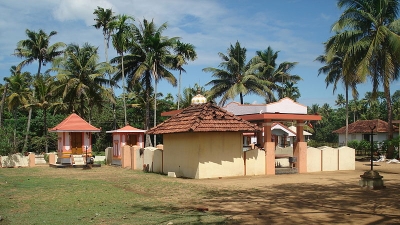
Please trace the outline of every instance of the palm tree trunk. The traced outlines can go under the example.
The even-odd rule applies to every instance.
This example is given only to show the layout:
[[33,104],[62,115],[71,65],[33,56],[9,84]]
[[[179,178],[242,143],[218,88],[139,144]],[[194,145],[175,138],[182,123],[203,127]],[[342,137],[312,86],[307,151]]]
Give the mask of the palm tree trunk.
[[[25,139],[23,147],[23,151],[26,151],[27,147],[29,134],[30,130],[30,126],[32,113],[32,109],[30,106],[28,116],[27,128],[26,132]],[[41,75],[40,74],[42,64],[42,60],[39,59],[39,64],[36,78],[37,78]],[[32,95],[34,100],[35,96],[35,89],[33,89],[33,93]]]
[[[156,125],[156,117],[157,101],[157,79],[155,75],[155,86],[154,101],[154,128]],[[153,143],[155,147],[156,145],[156,136],[154,133],[154,141]]]
[[[388,125],[389,127],[388,140],[392,140],[393,138],[393,116],[391,99],[390,92],[390,86],[389,82],[385,82],[384,85],[384,92],[386,100],[388,115]],[[393,145],[388,147],[387,158],[391,159],[395,157],[394,154],[394,147]]]
[[14,127],[13,142],[13,152],[16,152],[17,147],[16,140],[16,128],[17,130],[16,126],[17,120],[16,111],[14,108],[13,112],[14,118]]
[[4,107],[5,102],[5,98],[7,91],[8,87],[8,83],[6,83],[4,89],[2,96],[2,98],[0,108],[0,127],[2,127],[2,118]]
[[45,143],[45,152],[48,153],[48,139],[47,124],[47,112],[46,108],[43,109],[44,113],[44,127]]
[[180,88],[181,90],[181,69],[179,75],[178,90],[178,99],[177,108],[179,111],[180,107],[181,92]]
[[345,92],[346,97],[345,95],[346,99],[346,126],[345,141],[344,145],[347,146],[348,142],[348,121],[349,123],[348,119],[349,115],[348,102],[348,85],[346,85],[345,88],[346,94]]
[[124,55],[122,51],[121,56],[121,60],[122,76],[122,81],[123,95],[123,99],[124,115],[124,124],[126,127],[127,123],[127,118],[126,109],[125,92],[125,83],[124,66]]
[[[105,55],[105,59],[107,63],[109,63],[108,58],[108,46],[106,37],[104,34],[104,39]],[[115,131],[116,127],[116,118],[115,103],[112,103],[113,117],[113,128]],[[110,87],[112,92],[112,96],[114,96],[114,90],[112,85],[111,84],[111,75],[108,71],[107,74],[108,72],[108,76],[110,83]]]
[[[145,82],[146,88],[146,98],[145,105],[146,109],[145,124],[145,129],[148,130],[149,130],[150,126],[150,89],[151,85],[150,76],[145,76],[146,78]],[[152,146],[151,139],[149,134],[146,134],[146,140],[145,147]]]
[[243,105],[244,104],[243,99],[243,95],[244,94],[240,93],[240,103]]
[[[107,39],[105,35],[104,36],[104,40],[105,54],[105,59],[108,64],[108,50]],[[110,74],[109,75],[110,77]]]

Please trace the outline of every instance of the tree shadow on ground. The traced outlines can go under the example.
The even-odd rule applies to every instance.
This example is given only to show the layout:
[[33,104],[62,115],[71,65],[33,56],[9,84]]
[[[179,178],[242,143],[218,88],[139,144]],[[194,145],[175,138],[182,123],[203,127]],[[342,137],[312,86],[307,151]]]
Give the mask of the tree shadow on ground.
[[304,224],[308,223],[317,224],[396,224],[400,223],[400,205],[398,200],[400,197],[400,188],[398,181],[390,180],[390,187],[380,190],[372,190],[364,189],[353,183],[343,183],[343,181],[332,178],[335,184],[328,185],[324,185],[304,183],[275,185],[271,186],[240,190],[222,189],[215,189],[207,192],[203,200],[203,204],[212,210],[231,217],[240,223],[247,224]]

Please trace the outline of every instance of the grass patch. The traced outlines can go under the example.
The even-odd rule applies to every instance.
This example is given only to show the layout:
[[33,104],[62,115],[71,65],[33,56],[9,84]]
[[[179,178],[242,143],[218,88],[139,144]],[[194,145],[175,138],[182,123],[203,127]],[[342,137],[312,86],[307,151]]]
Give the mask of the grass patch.
[[227,223],[227,217],[209,212],[200,212],[196,210],[196,206],[200,205],[208,190],[204,187],[197,185],[179,182],[175,179],[166,177],[162,175],[129,170],[107,166],[86,170],[71,168],[59,169],[47,167],[0,169],[0,215],[3,219],[0,224],[130,224],[166,224],[170,222],[177,224],[222,224]]

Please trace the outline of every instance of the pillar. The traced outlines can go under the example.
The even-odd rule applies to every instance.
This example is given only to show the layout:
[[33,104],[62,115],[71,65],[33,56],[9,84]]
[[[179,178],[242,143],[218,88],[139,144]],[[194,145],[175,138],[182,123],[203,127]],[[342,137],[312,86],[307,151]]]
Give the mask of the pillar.
[[263,123],[264,136],[264,140],[265,160],[265,175],[275,175],[275,143],[271,141],[271,130],[272,122],[270,121],[265,122],[267,123]]
[[307,144],[304,140],[303,130],[304,125],[303,121],[299,120],[301,121],[297,121],[296,136],[296,142],[294,146],[294,157],[298,158],[297,159],[296,166],[298,173],[306,173],[307,171]]
[[29,161],[28,164],[29,167],[35,167],[35,154],[34,153],[30,153],[28,156]]
[[122,168],[130,168],[131,166],[131,150],[129,145],[124,145],[122,148],[121,160],[121,164]]
[[49,160],[49,165],[53,165],[56,164],[55,155],[54,153],[50,153],[48,154]]
[[[259,132],[257,132],[256,135],[257,139],[257,143],[256,143],[258,147],[259,145],[260,149],[262,147],[264,142],[263,135],[263,131]],[[261,127],[263,126],[262,123],[257,123],[257,126]]]
[[137,166],[137,162],[136,162],[138,157],[141,157],[137,155],[141,154],[140,153],[140,146],[136,145],[135,145],[131,147],[131,169],[134,170],[138,168],[136,168]]

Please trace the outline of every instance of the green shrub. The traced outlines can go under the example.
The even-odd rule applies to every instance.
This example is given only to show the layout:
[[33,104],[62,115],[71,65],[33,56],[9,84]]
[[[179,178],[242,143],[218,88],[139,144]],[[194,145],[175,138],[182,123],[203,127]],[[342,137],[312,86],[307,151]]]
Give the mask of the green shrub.
[[371,149],[371,145],[369,141],[363,140],[361,141],[360,142],[358,147],[358,151],[359,150],[369,151]]
[[348,147],[359,150],[358,145],[359,147],[359,141],[357,140],[352,140],[348,142],[347,145]]
[[49,154],[44,154],[44,159],[46,162],[47,164],[49,161]]

